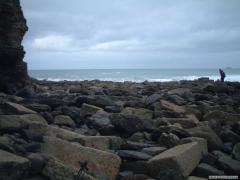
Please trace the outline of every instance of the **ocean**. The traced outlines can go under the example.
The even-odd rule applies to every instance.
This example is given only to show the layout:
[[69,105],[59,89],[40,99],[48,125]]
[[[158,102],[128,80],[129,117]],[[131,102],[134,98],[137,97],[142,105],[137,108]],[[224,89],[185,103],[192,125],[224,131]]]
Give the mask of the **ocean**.
[[[173,81],[186,80],[192,80],[197,79],[201,77],[208,77],[214,80],[218,80],[220,77],[218,69],[80,69],[78,70],[30,70],[29,72],[30,76],[39,80],[60,81],[66,80],[71,81],[95,80],[109,81],[122,82],[126,81],[139,82],[147,81],[154,82],[158,81],[161,82]],[[226,81],[236,81],[240,82],[240,68],[228,68],[224,70],[226,74]]]

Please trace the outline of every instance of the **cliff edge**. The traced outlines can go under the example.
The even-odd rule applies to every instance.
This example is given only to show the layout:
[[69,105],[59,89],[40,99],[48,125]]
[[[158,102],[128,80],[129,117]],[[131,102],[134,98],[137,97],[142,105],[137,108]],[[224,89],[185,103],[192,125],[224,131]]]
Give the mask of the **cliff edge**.
[[0,3],[0,78],[1,76],[0,83],[0,91],[11,93],[15,93],[16,91],[25,87],[28,81],[27,64],[23,60],[25,52],[23,47],[21,43],[25,34],[28,29],[20,4],[19,0],[1,0]]

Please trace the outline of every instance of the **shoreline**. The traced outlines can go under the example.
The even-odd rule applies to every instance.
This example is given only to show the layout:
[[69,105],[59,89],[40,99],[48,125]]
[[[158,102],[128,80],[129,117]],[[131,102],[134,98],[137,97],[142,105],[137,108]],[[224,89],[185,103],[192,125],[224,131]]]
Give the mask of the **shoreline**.
[[[89,169],[84,176],[94,180],[98,179],[123,180],[130,178],[138,180],[143,180],[153,178],[163,178],[183,180],[190,180],[194,177],[208,178],[208,174],[221,175],[240,175],[239,145],[240,137],[240,82],[215,82],[205,78],[193,81],[165,82],[146,82],[138,83],[134,82],[88,81],[65,81],[59,82],[31,80],[31,87],[27,88],[16,95],[11,95],[0,93],[0,163],[2,162],[1,158],[8,156],[10,162],[24,168],[16,168],[11,176],[16,177],[19,173],[24,175],[25,179],[37,178],[41,180],[54,179],[55,176],[72,180],[79,168],[79,161],[86,162]],[[2,177],[7,177],[7,166],[2,165]],[[41,162],[41,166],[36,166],[35,162]],[[165,162],[170,160],[170,164]]]

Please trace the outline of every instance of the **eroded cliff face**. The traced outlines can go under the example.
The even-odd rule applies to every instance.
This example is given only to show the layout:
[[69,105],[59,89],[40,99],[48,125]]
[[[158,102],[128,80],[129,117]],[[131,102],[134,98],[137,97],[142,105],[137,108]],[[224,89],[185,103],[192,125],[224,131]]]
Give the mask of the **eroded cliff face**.
[[26,24],[26,20],[23,15],[19,0],[0,0],[0,91],[10,93],[14,93],[18,90],[25,87],[28,83],[27,64],[23,60],[25,52],[21,44],[24,35],[28,29]]

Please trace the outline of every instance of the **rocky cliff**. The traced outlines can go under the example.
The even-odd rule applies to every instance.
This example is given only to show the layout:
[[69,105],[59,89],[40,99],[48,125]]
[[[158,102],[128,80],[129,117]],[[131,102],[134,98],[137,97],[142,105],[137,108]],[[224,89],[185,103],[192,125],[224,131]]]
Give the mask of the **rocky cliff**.
[[27,63],[23,62],[23,58],[25,53],[22,45],[21,44],[24,35],[28,28],[26,24],[26,20],[23,15],[20,4],[19,0],[1,0],[0,3],[0,78],[0,91],[8,92],[9,93],[13,93],[22,88],[26,85],[28,80],[27,69]]

